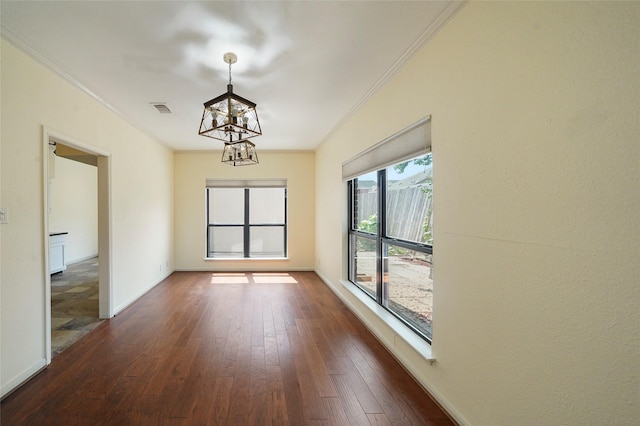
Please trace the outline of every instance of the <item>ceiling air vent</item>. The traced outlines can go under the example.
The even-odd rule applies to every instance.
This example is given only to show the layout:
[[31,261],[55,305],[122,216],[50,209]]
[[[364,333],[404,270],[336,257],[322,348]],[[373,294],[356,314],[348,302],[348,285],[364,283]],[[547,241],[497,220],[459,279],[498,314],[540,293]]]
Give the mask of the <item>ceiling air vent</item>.
[[171,114],[171,110],[169,109],[165,103],[151,103],[151,105],[157,109],[157,111],[161,113],[162,114]]

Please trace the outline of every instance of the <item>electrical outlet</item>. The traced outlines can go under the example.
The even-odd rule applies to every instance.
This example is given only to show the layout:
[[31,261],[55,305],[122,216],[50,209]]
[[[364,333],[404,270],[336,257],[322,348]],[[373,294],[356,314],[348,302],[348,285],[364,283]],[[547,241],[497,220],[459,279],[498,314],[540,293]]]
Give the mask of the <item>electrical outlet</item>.
[[9,215],[8,208],[0,208],[0,224],[8,224],[9,222]]

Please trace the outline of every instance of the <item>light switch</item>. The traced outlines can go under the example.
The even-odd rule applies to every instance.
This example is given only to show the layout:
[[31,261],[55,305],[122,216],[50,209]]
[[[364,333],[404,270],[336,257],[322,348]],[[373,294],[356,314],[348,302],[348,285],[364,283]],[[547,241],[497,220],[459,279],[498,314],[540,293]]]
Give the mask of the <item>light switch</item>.
[[0,224],[7,224],[9,219],[9,215],[8,208],[0,208]]

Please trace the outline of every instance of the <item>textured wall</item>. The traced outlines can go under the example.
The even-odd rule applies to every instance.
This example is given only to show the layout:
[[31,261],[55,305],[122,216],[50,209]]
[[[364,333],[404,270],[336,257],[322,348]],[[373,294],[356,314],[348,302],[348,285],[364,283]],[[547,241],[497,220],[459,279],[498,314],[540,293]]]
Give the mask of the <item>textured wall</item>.
[[[340,163],[427,115],[431,115],[434,168],[434,279],[433,354],[438,361],[431,366],[409,348],[396,348],[396,354],[461,422],[480,425],[601,424],[635,424],[640,417],[638,317],[640,185],[639,126],[640,4],[615,2],[471,2],[387,84],[316,151],[317,270],[375,325],[377,320],[338,283],[344,273],[345,218],[335,214],[336,204],[346,210],[344,186],[340,178]],[[379,324],[379,333],[391,333]]]

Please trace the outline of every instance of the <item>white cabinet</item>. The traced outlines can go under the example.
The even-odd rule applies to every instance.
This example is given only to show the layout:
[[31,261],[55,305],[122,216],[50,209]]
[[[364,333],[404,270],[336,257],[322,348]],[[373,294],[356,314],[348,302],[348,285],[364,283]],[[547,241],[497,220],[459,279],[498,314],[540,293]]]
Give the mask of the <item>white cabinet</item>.
[[52,274],[66,270],[66,242],[67,232],[61,233],[51,233],[49,239],[49,253],[50,273]]

